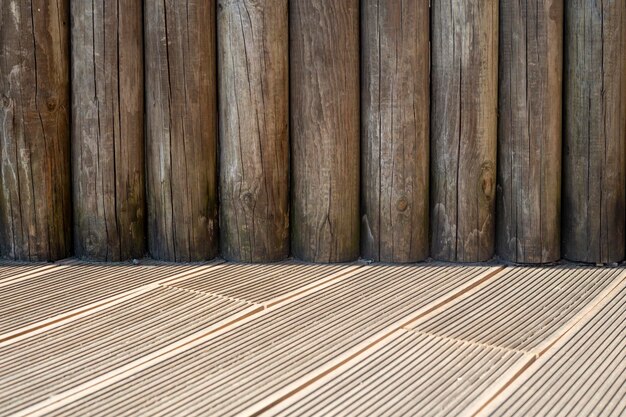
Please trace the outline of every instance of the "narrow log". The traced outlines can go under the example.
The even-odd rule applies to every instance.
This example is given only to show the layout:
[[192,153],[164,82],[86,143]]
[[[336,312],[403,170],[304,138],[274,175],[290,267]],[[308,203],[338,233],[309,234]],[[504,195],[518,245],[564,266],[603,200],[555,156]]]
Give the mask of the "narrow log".
[[142,2],[133,0],[71,1],[72,89],[72,142],[73,198],[75,222],[75,251],[77,256],[114,261],[144,256],[144,221],[145,191],[143,123],[143,64],[142,33]]
[[167,0],[145,2],[146,124],[147,203],[148,211],[148,245],[151,256],[158,259],[173,261],[194,261],[207,260],[216,256],[218,248],[217,193],[217,123],[215,2],[211,0],[196,2]]
[[563,256],[570,260],[595,263],[609,263],[623,261],[625,253],[626,178],[625,174],[626,108],[626,2],[622,0],[570,0],[565,3],[565,67],[563,169]]
[[221,0],[218,4],[219,73],[220,87],[220,223],[222,255],[227,259],[250,262],[278,261],[289,256],[289,209],[288,52],[288,0]]
[[498,0],[432,0],[432,52],[431,171],[431,253],[434,258],[442,260],[471,262],[488,260],[493,256],[495,241],[495,205],[497,116]]
[[560,257],[561,154],[562,124],[563,0],[500,0],[499,118],[497,212],[497,252],[500,257],[509,261],[521,263],[542,263],[558,261]]
[[412,262],[425,259],[429,254],[429,70],[429,3],[421,0],[393,1],[363,0],[362,5],[361,37],[362,73],[362,192],[363,212],[361,233],[362,256],[370,260],[389,262]]
[[359,256],[359,16],[359,0],[291,0],[290,7],[290,94],[292,153],[292,251],[295,256],[308,261],[333,262],[354,260]]
[[70,256],[72,235],[71,226],[69,100],[69,12],[68,0],[0,0],[0,172],[1,176],[0,199],[0,255],[7,258],[32,261],[55,260]]

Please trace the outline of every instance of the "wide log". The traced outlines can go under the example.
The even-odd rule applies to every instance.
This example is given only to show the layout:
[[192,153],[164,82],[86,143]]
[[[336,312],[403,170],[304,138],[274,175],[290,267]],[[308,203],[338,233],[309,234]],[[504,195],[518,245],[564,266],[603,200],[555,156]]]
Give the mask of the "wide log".
[[72,97],[72,151],[75,251],[77,256],[101,260],[116,261],[140,257],[145,254],[145,186],[143,106],[143,91],[142,2],[134,0],[108,0],[80,1],[71,1]]
[[265,262],[282,260],[289,256],[289,155],[288,0],[221,0],[218,4],[218,13],[220,117],[220,223],[222,256],[227,259],[250,262]]
[[150,255],[157,259],[172,261],[198,261],[211,259],[217,255],[218,248],[217,189],[217,94],[215,12],[215,1],[145,1],[144,19],[145,35],[147,204],[148,214],[148,246]]
[[562,244],[563,256],[569,260],[594,263],[610,263],[622,261],[625,255],[626,188],[626,0],[567,0],[565,4],[565,39],[564,112],[563,173],[563,229]]
[[432,0],[432,15],[431,160],[431,255],[438,260],[470,262],[484,261],[493,257],[495,242],[495,208],[497,137],[498,31],[498,0]]
[[359,257],[359,5],[359,0],[291,0],[290,7],[290,95],[292,154],[292,253],[297,257],[308,261],[325,262],[351,261]]
[[557,261],[560,257],[562,104],[563,14],[563,0],[500,0],[499,113],[498,150],[497,215],[497,252],[499,257],[505,260],[520,263],[544,263]]
[[361,29],[362,141],[362,203],[361,236],[362,256],[367,259],[388,262],[413,262],[423,260],[429,256],[429,63],[429,3],[421,0],[395,1],[362,0]]
[[67,0],[0,0],[0,173],[1,177],[0,196],[0,256],[12,259],[35,261],[57,260],[70,255],[72,237],[71,218],[69,102],[69,5]]

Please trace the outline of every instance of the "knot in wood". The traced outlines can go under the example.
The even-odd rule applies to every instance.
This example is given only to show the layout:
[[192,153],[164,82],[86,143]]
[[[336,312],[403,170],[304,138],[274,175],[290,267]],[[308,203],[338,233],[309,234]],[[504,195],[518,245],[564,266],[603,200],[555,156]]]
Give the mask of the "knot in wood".
[[46,106],[48,110],[49,111],[51,112],[55,110],[57,106],[57,100],[55,97],[51,97],[46,100]]
[[254,201],[253,196],[251,192],[246,192],[242,194],[242,197],[241,197],[244,204],[245,205],[250,208],[251,207],[253,206]]
[[481,168],[480,183],[481,190],[487,201],[491,201],[493,199],[495,192],[495,163],[489,161],[482,164]]
[[398,211],[403,212],[407,210],[408,206],[408,201],[406,197],[404,196],[403,196],[397,200],[396,207]]

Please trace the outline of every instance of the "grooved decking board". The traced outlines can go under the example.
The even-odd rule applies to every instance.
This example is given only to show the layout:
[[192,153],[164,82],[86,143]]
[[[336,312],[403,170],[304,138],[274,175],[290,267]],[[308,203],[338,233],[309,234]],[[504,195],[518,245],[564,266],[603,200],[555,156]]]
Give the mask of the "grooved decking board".
[[30,263],[27,264],[23,263],[1,262],[0,265],[0,283],[11,279],[16,276],[21,276],[30,272],[30,273],[52,267],[53,264],[43,263],[38,263],[34,264]]
[[574,328],[556,345],[535,363],[516,381],[496,399],[489,409],[484,410],[484,415],[503,416],[552,415],[570,416],[574,415],[587,416],[595,415],[610,416],[626,416],[626,286],[622,286],[621,290],[615,294],[609,302]]
[[443,416],[458,415],[485,390],[508,371],[523,362],[524,353],[457,340],[428,335],[413,331],[399,330],[394,334],[393,339],[372,349],[366,357],[321,379],[268,411],[267,415],[321,416],[400,415],[414,415]]
[[313,264],[294,261],[286,261],[273,264],[228,264],[218,270],[206,272],[195,277],[172,285],[176,287],[194,291],[217,294],[257,303],[263,303],[286,295],[292,291],[314,283],[323,277],[346,270],[350,267],[354,267],[359,264]]
[[148,284],[154,283],[198,267],[200,265],[177,265],[141,266],[125,264],[100,264],[79,263],[60,266],[52,271],[27,280],[22,280],[0,287],[0,341],[7,334],[42,321],[126,292]]
[[427,311],[453,295],[487,278],[500,268],[448,266],[430,264],[422,266],[365,266],[355,274],[288,304],[279,306],[229,332],[219,335],[180,354],[56,409],[47,415],[126,415],[183,412],[187,415],[231,415],[241,411],[252,412],[265,407],[268,396],[280,395],[298,387],[309,379],[399,328],[402,323]]
[[69,389],[176,341],[217,323],[250,307],[250,303],[190,292],[180,289],[158,287],[118,305],[78,319],[66,325],[12,344],[0,349],[0,415],[8,415],[32,405],[50,396]]
[[507,269],[494,280],[470,293],[466,294],[450,306],[412,325],[416,329],[427,333],[513,349],[529,351],[537,348],[571,320],[594,300],[601,292],[624,276],[625,269],[619,268],[569,267],[518,267]]

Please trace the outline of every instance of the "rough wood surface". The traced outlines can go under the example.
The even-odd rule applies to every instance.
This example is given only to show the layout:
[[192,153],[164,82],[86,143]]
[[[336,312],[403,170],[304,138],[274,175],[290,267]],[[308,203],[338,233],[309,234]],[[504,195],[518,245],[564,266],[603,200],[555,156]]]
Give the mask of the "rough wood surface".
[[292,252],[297,257],[309,261],[332,262],[353,260],[359,256],[359,22],[359,0],[291,0],[290,7],[290,95],[292,154]]
[[563,0],[500,0],[499,112],[497,206],[497,254],[505,260],[522,263],[543,263],[557,261],[560,257],[560,235],[562,110]]
[[289,108],[288,59],[288,0],[219,0],[218,5],[218,18],[220,101],[220,223],[222,255],[228,259],[251,262],[277,261],[289,257],[289,149],[288,112]]
[[362,108],[362,204],[364,212],[361,221],[362,257],[376,261],[393,262],[412,262],[425,259],[429,254],[429,69],[429,3],[421,0],[395,1],[363,0],[361,4]]
[[150,255],[158,259],[176,261],[194,261],[207,260],[216,256],[218,247],[217,194],[217,121],[215,7],[214,0],[197,1],[191,0],[181,1],[167,0],[163,1],[146,1],[144,7],[146,73],[146,158],[147,172],[148,244]]
[[495,240],[495,206],[497,114],[498,8],[498,0],[432,0],[432,42],[431,131],[431,255],[436,259],[452,261],[484,261],[493,257]]
[[0,170],[1,176],[0,199],[0,256],[23,260],[55,260],[69,256],[71,248],[71,226],[69,104],[69,13],[67,0],[0,0]]
[[625,179],[626,105],[626,2],[622,0],[570,0],[565,3],[566,28],[565,33],[564,132],[563,155],[563,256],[571,260],[598,263],[616,262],[624,259],[625,247],[626,183]]
[[144,186],[143,87],[142,2],[133,0],[71,1],[72,89],[72,150],[75,251],[77,256],[112,261],[144,256],[144,216],[145,194]]

